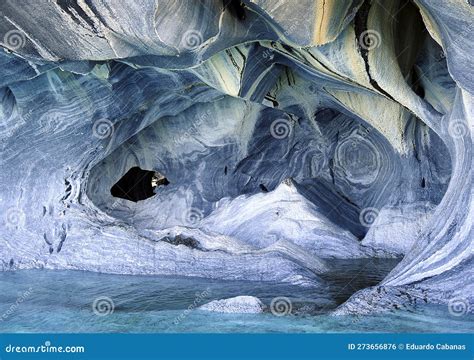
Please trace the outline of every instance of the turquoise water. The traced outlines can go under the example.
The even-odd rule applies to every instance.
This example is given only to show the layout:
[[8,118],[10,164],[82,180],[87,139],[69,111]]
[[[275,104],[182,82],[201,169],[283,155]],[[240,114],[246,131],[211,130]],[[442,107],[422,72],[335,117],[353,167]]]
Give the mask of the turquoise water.
[[[340,262],[338,271],[327,276],[328,286],[323,288],[305,288],[274,283],[259,282],[225,281],[156,276],[136,276],[110,275],[76,271],[61,271],[29,270],[0,273],[0,332],[473,332],[473,316],[455,317],[449,314],[446,307],[425,306],[415,313],[399,311],[376,316],[355,317],[351,316],[334,317],[326,315],[358,289],[378,283],[397,262],[384,260],[379,262]],[[268,306],[275,297],[287,297],[291,302],[291,312],[278,316],[268,312],[261,314],[218,314],[195,309],[200,305],[215,299],[232,297],[240,295],[256,295]]]

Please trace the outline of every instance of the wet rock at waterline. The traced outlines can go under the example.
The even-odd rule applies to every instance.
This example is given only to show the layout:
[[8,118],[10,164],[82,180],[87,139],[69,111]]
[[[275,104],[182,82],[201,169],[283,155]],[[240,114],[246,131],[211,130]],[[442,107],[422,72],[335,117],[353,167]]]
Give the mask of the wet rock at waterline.
[[375,303],[406,305],[413,294],[423,294],[423,302],[448,304],[455,297],[473,304],[472,250],[474,207],[472,180],[473,101],[472,36],[473,7],[464,1],[372,1],[347,1],[343,5],[316,0],[303,2],[249,1],[227,8],[222,1],[194,2],[177,0],[139,3],[104,3],[93,0],[75,5],[50,2],[3,2],[0,9],[0,67],[0,207],[2,214],[0,236],[1,269],[6,270],[37,268],[87,270],[110,273],[179,275],[234,280],[277,281],[311,287],[329,287],[325,274],[331,273],[334,260],[405,256],[378,286],[357,292],[338,311],[348,313],[379,311]]
[[212,301],[199,307],[200,310],[223,313],[262,313],[266,308],[264,304],[258,298],[251,296],[239,296],[227,299],[217,300]]

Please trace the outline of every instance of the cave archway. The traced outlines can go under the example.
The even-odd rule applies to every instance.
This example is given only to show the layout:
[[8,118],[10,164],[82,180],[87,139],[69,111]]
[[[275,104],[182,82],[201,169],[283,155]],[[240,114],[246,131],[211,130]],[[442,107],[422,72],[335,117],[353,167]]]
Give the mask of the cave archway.
[[163,175],[158,172],[149,170],[144,170],[137,166],[130,169],[114,184],[110,190],[112,196],[135,202],[147,199],[155,195],[154,190],[157,186],[165,186],[169,184],[169,181]]

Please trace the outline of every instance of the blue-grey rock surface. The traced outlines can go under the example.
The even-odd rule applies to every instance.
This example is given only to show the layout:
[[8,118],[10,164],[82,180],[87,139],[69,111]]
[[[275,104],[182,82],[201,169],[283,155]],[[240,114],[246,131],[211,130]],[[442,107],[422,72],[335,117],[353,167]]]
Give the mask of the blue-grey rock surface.
[[[474,8],[464,0],[367,1],[187,0],[132,1],[93,0],[75,1],[3,0],[0,4],[0,205],[0,268],[4,271],[35,268],[76,269],[110,273],[178,275],[237,280],[279,281],[306,286],[327,286],[324,275],[331,271],[331,260],[404,256],[402,260],[378,286],[356,292],[335,314],[366,313],[423,302],[445,304],[457,300],[474,312],[473,272],[474,204],[473,176]],[[133,167],[153,171],[168,181],[153,188],[154,195],[136,202],[112,195],[111,188]]]

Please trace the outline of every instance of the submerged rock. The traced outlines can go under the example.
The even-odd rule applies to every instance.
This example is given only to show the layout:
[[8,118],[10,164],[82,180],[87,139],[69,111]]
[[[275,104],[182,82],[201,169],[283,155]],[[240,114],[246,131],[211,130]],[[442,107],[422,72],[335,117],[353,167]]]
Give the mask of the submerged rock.
[[262,313],[265,309],[265,305],[258,298],[251,296],[238,296],[232,298],[212,301],[199,307],[200,310],[222,313]]

